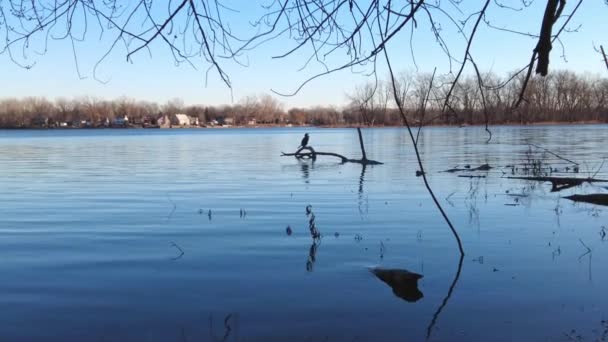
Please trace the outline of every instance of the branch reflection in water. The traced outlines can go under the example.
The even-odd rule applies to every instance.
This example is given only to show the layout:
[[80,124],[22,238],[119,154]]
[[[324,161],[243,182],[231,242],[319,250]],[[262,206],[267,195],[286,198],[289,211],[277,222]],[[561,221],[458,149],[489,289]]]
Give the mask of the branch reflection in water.
[[314,264],[316,260],[316,253],[319,246],[321,242],[321,232],[317,229],[315,219],[316,219],[315,215],[312,210],[312,205],[307,205],[305,209],[305,213],[309,220],[309,228],[312,240],[312,245],[310,246],[308,259],[306,265],[306,270],[309,272],[313,272]]
[[367,215],[369,210],[368,199],[364,194],[364,190],[365,174],[367,166],[366,165],[362,165],[361,172],[359,179],[358,198],[358,207],[361,218],[363,219],[365,215]]
[[314,264],[316,261],[316,256],[317,250],[320,245],[320,243],[316,244],[318,243],[314,240],[310,247],[309,252],[308,259],[306,263],[306,269],[308,272],[312,272],[314,268]]
[[[239,317],[238,313],[234,314],[230,313],[224,317],[223,324],[223,333],[220,333],[221,337],[214,333],[213,315],[209,315],[209,334],[212,341],[219,341],[224,342],[229,341],[230,337],[233,336],[235,341],[239,340],[238,332],[239,330]],[[222,329],[220,327],[220,332]]]
[[433,330],[442,311],[445,307],[449,301],[453,293],[453,291],[457,284],[462,270],[463,261],[464,259],[464,255],[460,255],[457,271],[446,296],[437,310],[434,314],[432,319],[427,329],[427,333],[426,340],[429,341]]
[[418,288],[418,280],[422,278],[422,275],[402,269],[386,269],[377,267],[370,270],[376,277],[391,287],[393,292],[396,296],[409,302],[415,302],[423,298],[423,293]]

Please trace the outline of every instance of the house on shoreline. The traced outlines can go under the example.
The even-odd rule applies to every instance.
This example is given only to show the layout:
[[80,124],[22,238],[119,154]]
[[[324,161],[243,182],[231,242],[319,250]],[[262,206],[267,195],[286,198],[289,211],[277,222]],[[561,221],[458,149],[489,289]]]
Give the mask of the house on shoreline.
[[199,121],[198,117],[191,117],[186,114],[179,113],[166,115],[161,116],[157,121],[158,126],[161,128],[186,127],[199,127]]
[[112,120],[111,125],[113,127],[128,127],[129,125],[129,119],[127,115],[121,115],[123,116],[118,116]]

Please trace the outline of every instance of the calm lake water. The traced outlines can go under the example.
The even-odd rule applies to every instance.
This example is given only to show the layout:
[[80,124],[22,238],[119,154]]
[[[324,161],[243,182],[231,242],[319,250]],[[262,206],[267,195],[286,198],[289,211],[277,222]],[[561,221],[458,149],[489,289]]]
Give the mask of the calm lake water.
[[[363,129],[368,157],[386,163],[364,169],[358,164],[339,164],[335,158],[321,156],[314,164],[279,155],[296,149],[304,132],[310,133],[310,144],[318,151],[329,151],[360,157],[355,129],[55,130],[51,131],[0,131],[0,338],[4,341],[424,341],[456,341],[550,341],[581,337],[586,341],[603,337],[608,316],[608,244],[602,240],[601,229],[608,224],[603,207],[571,202],[560,197],[575,193],[607,192],[600,182],[552,194],[550,184],[508,179],[512,164],[522,163],[531,155],[564,170],[568,163],[525,144],[527,140],[580,163],[579,176],[592,176],[607,156],[608,126],[495,127],[490,145],[482,128],[426,128],[419,139],[430,181],[440,201],[460,233],[466,254],[450,298],[446,298],[458,268],[458,250],[454,239],[423,186],[407,134],[403,129]],[[369,271],[376,266],[409,270],[424,275],[418,285],[423,297],[412,303],[401,298]],[[468,164],[475,166],[487,163],[495,167],[482,178],[463,178],[439,171]],[[311,205],[322,240],[312,247],[305,207]],[[608,178],[606,164],[595,177]]]

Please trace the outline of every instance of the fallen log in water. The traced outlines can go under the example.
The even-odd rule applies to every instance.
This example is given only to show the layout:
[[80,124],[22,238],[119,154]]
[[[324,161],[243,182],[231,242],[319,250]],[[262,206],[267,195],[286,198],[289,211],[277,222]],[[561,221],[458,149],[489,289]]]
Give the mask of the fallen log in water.
[[[306,146],[299,148],[296,152],[292,153],[288,153],[282,152],[281,156],[293,156],[299,159],[312,159],[314,162],[318,156],[330,156],[335,157],[341,159],[341,163],[358,163],[364,165],[380,165],[384,163],[373,160],[367,159],[361,133],[360,128],[357,128],[362,155],[362,159],[354,159],[348,158],[340,154],[331,152],[326,152],[316,151],[310,146]],[[305,150],[309,152],[301,152]]]
[[608,182],[608,180],[599,179],[591,178],[584,178],[562,177],[552,177],[548,176],[544,177],[523,177],[509,176],[508,179],[515,179],[535,181],[546,182],[551,182],[552,186],[551,192],[555,192],[559,191],[573,187],[578,186],[586,182],[590,183],[599,182]]
[[599,205],[608,206],[608,194],[603,194],[597,193],[599,194],[591,194],[581,195],[577,194],[569,196],[564,197],[564,198],[577,202],[581,202]]
[[[286,153],[282,152],[281,156],[294,156],[299,159],[305,158],[308,159],[316,160],[317,156],[332,156],[341,159],[341,163],[345,163],[349,162],[354,163],[358,163],[364,165],[380,165],[384,163],[373,160],[370,160],[366,158],[358,159],[354,159],[348,158],[340,154],[331,152],[327,152],[315,151],[311,146],[306,146],[293,153]],[[301,152],[305,150],[310,152]]]

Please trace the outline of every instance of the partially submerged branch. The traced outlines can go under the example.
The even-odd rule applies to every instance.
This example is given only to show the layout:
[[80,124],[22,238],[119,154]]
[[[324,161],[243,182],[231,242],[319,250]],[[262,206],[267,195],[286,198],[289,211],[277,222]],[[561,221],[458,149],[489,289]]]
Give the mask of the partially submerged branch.
[[471,169],[470,165],[466,165],[464,166],[466,167],[462,168],[455,167],[447,170],[441,171],[442,172],[452,173],[457,172],[463,172],[484,171],[488,171],[492,169],[492,167],[488,164],[483,164],[479,166]]
[[[316,151],[310,146],[306,146],[299,149],[293,153],[286,153],[282,152],[281,156],[294,156],[299,159],[303,159],[304,158],[309,159],[316,160],[317,156],[330,156],[340,158],[342,163],[348,163],[346,162],[354,163],[358,163],[364,165],[380,165],[384,163],[373,160],[370,160],[366,158],[358,159],[351,159],[337,153]],[[301,152],[306,150],[310,152]]]
[[[384,163],[373,160],[367,159],[366,153],[360,128],[357,128],[362,157],[361,159],[354,159],[348,158],[340,154],[331,152],[326,152],[316,151],[310,146],[303,146],[299,148],[296,152],[292,153],[288,153],[282,152],[281,156],[294,156],[298,159],[311,159],[314,161],[316,161],[317,156],[331,156],[335,157],[340,158],[342,163],[358,163],[364,166],[369,165],[380,165]],[[305,150],[309,152],[301,152]]]
[[[511,179],[515,179],[535,181],[546,182],[551,182],[552,186],[551,192],[555,192],[570,188],[581,185],[586,182],[590,183],[599,182],[608,182],[608,180],[589,178],[558,177],[519,177],[511,176],[505,178]],[[584,196],[582,195],[573,195],[576,196]]]
[[571,200],[575,202],[581,202],[599,205],[608,206],[608,194],[599,193],[597,194],[589,194],[583,195],[577,194],[565,197],[567,199]]

